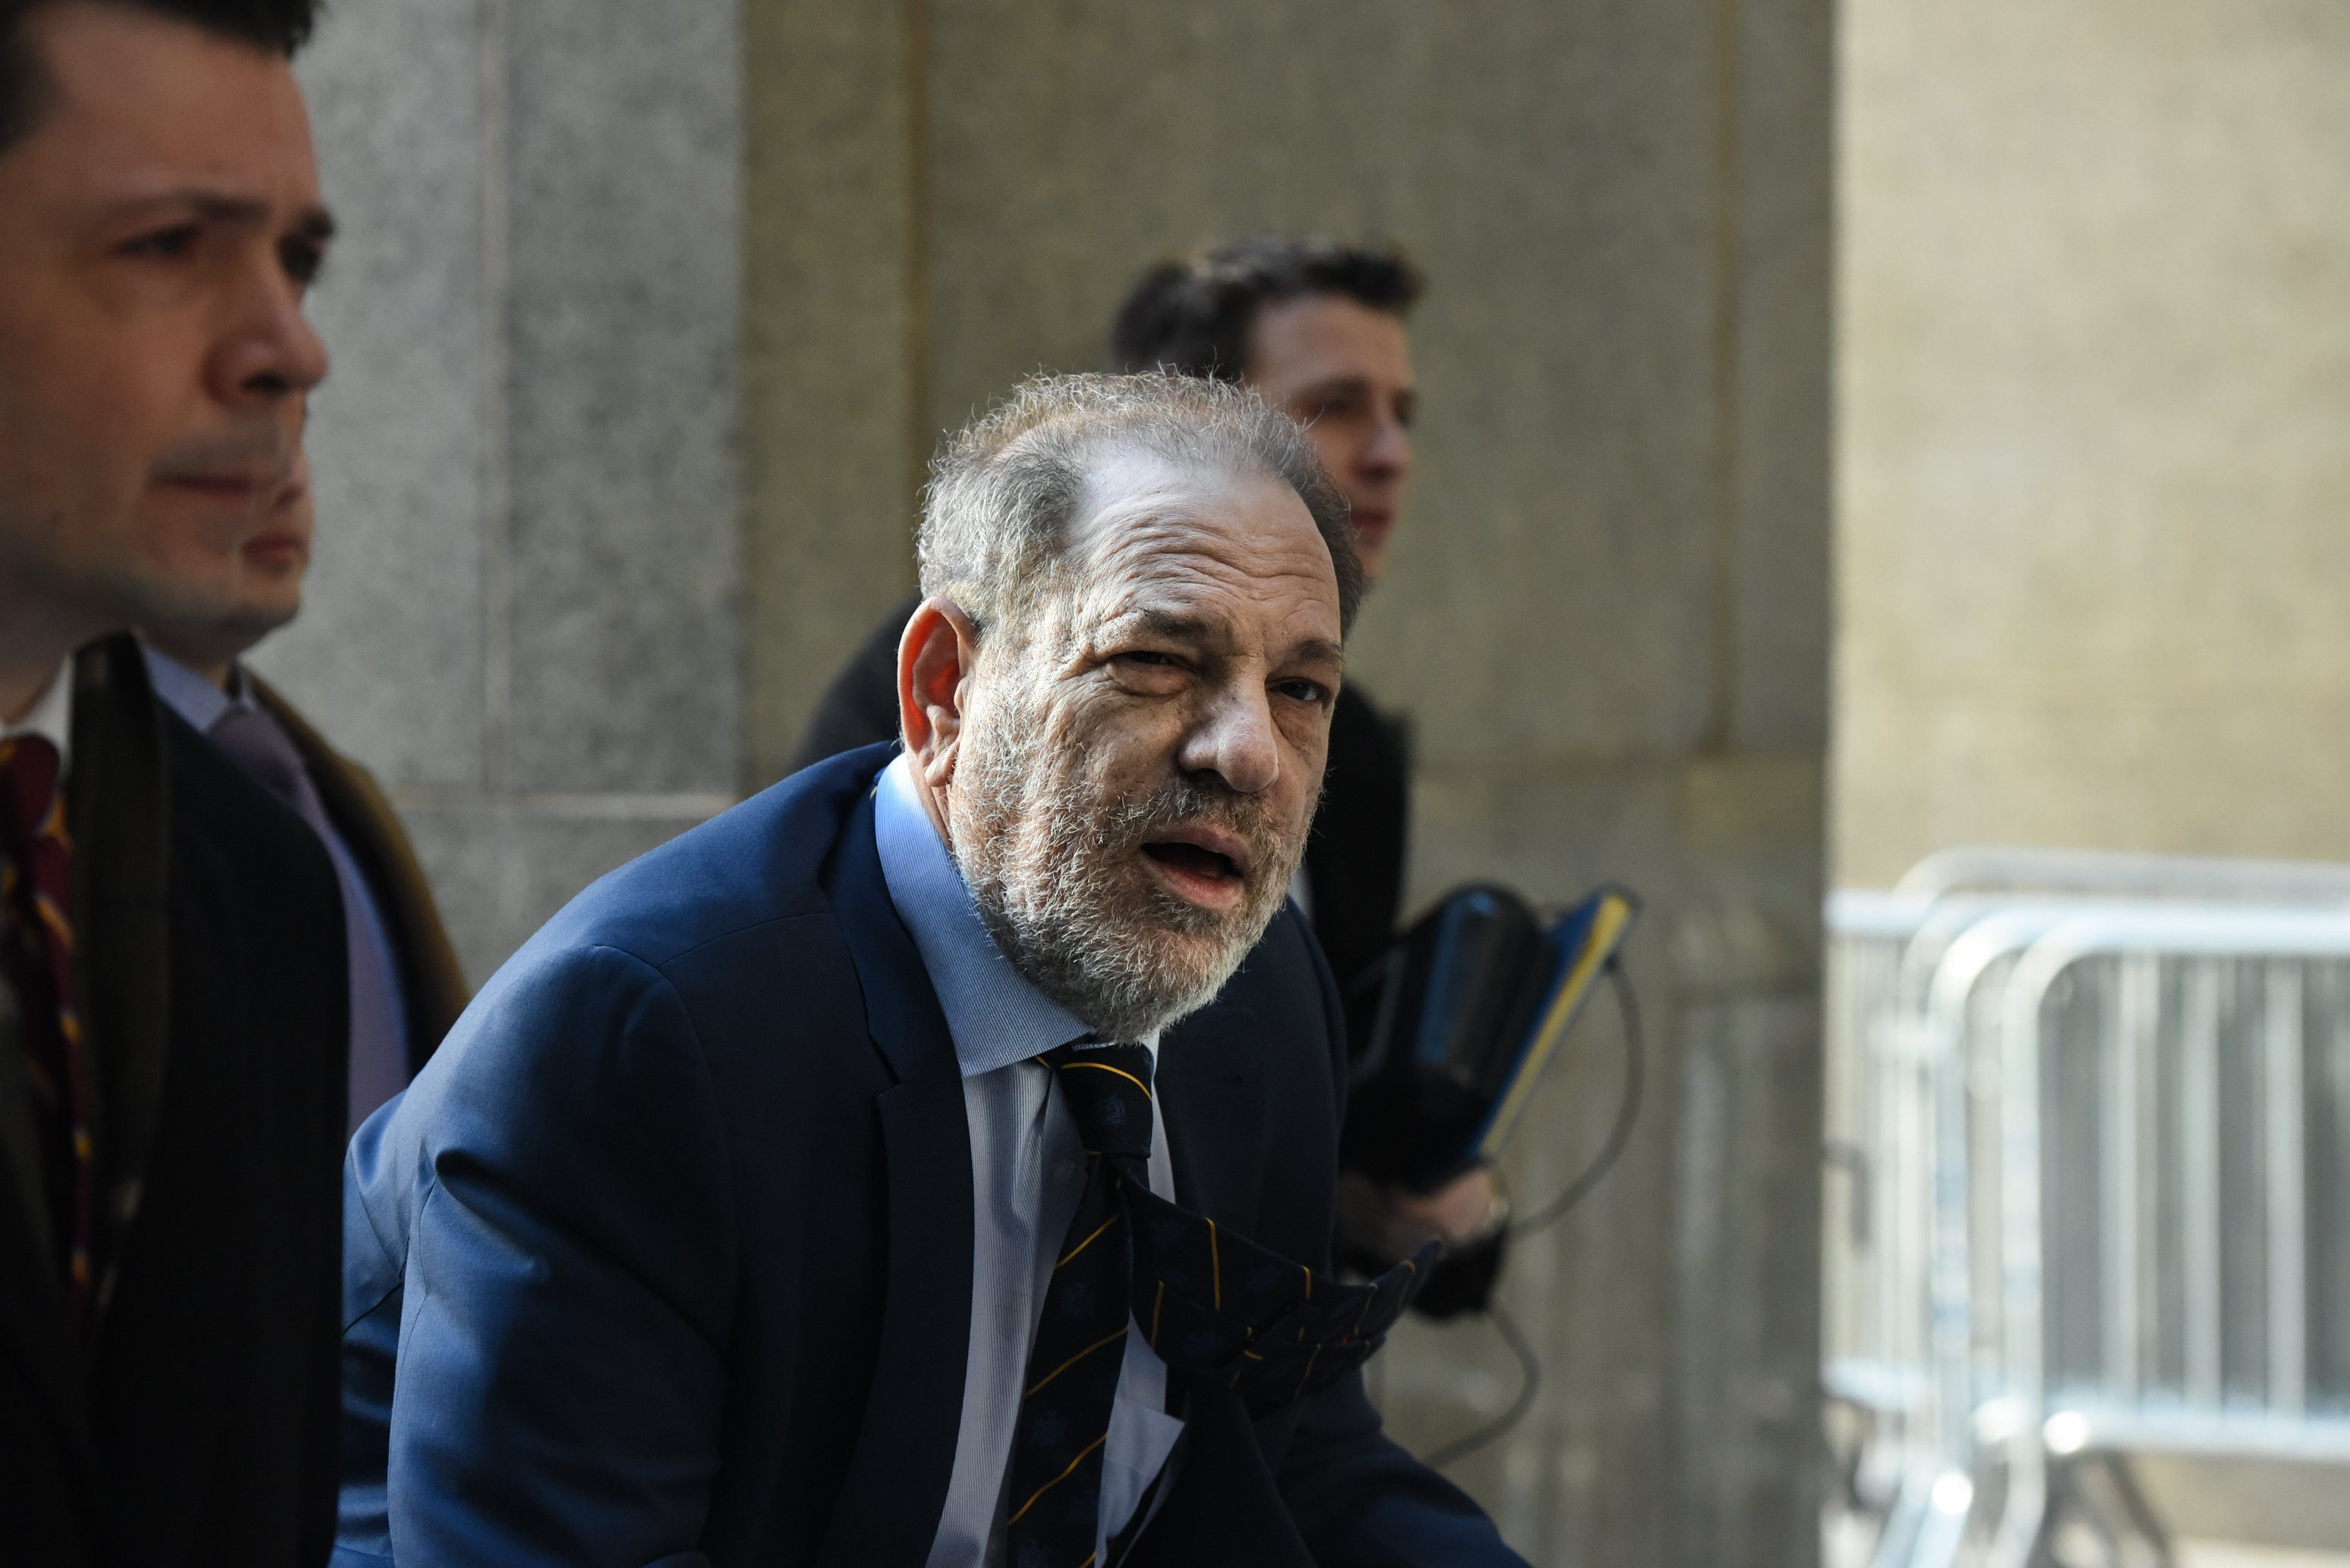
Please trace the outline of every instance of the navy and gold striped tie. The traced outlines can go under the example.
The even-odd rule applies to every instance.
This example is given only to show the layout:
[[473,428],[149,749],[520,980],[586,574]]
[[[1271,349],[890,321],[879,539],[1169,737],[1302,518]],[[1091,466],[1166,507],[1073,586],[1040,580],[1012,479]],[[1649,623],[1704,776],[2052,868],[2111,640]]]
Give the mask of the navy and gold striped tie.
[[1029,1360],[1006,1492],[1006,1541],[1014,1568],[1094,1568],[1103,1454],[1128,1335],[1138,1331],[1169,1368],[1237,1392],[1259,1416],[1322,1389],[1363,1362],[1382,1342],[1433,1261],[1435,1244],[1367,1284],[1343,1284],[1234,1234],[1151,1193],[1147,1170],[1152,1138],[1152,1057],[1145,1046],[1081,1042],[1045,1054],[1087,1154],[1087,1180],[1053,1273]]

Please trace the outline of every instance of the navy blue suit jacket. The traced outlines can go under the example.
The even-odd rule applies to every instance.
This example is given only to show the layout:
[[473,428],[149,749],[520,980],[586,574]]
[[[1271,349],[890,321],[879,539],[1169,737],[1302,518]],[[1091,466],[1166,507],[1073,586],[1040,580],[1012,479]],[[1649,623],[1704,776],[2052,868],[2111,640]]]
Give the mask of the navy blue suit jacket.
[[[347,1183],[346,1485],[340,1563],[357,1566],[394,1550],[406,1564],[921,1565],[934,1535],[954,1458],[970,1315],[974,1202],[962,1085],[949,1033],[918,953],[889,902],[874,843],[870,785],[890,748],[872,746],[812,768],[597,883],[531,940],[487,987],[412,1087],[354,1142]],[[1192,1386],[1179,1478],[1134,1561],[1284,1564],[1518,1563],[1470,1501],[1385,1440],[1356,1380],[1259,1423],[1229,1393]],[[1223,996],[1162,1042],[1161,1093],[1181,1200],[1273,1248],[1319,1262],[1329,1236],[1344,1049],[1333,987],[1304,924],[1284,912]]]

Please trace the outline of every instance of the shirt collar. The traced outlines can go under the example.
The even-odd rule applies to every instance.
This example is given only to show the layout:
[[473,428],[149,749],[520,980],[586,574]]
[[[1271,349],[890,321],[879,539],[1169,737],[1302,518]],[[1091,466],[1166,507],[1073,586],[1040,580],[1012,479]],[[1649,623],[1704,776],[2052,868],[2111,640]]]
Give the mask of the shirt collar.
[[14,723],[0,722],[0,740],[31,733],[45,738],[55,747],[58,754],[60,777],[70,763],[72,695],[72,659],[63,660],[38,701],[21,721]]
[[[954,861],[917,794],[909,756],[901,753],[883,770],[875,787],[877,847],[892,903],[913,938],[944,1012],[962,1076],[972,1077],[1037,1055],[1092,1033],[1086,1023],[1046,997],[1016,971],[987,929]],[[1143,1042],[1155,1054],[1156,1037]]]
[[140,649],[155,693],[195,731],[207,732],[230,711],[256,706],[248,682],[240,666],[232,666],[228,691],[224,691],[190,667],[142,642]]

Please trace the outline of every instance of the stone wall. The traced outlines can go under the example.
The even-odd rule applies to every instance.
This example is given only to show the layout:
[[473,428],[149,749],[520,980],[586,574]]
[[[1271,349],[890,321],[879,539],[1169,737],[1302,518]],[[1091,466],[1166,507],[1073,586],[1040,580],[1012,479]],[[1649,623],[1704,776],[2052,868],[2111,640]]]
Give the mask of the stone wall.
[[2350,139],[2350,11],[2321,1],[2005,0],[1956,8],[1851,0],[1845,6],[1838,265],[1839,561],[1835,861],[1839,882],[1882,887],[1935,847],[1981,841],[2350,859],[2344,712],[2349,711],[2350,449],[2350,209],[2339,196]]
[[733,0],[411,0],[399,5],[337,5],[298,67],[312,106],[326,191],[344,226],[313,311],[336,368],[315,400],[311,436],[318,504],[317,562],[304,618],[261,650],[255,663],[386,783],[412,830],[475,981],[590,878],[723,806],[740,787],[743,742],[739,419],[742,131],[738,12]]

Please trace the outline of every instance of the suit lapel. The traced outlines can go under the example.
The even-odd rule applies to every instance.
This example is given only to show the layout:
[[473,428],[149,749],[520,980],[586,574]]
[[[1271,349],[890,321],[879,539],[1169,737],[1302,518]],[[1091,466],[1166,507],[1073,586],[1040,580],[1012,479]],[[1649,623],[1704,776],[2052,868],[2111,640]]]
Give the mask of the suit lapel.
[[877,1098],[887,1173],[888,1280],[875,1379],[820,1561],[827,1565],[921,1564],[931,1550],[951,1476],[966,1369],[972,1297],[974,1204],[967,1116],[951,1035],[920,956],[890,904],[876,846],[869,791],[850,813],[839,844],[832,887],[836,912],[857,968],[872,1037],[899,1082]]
[[389,801],[365,770],[336,750],[274,688],[247,672],[256,701],[284,727],[303,759],[330,818],[360,866],[381,915],[390,929],[400,961],[400,977],[409,1018],[409,1069],[411,1075],[422,1066],[470,1001],[470,991],[434,902],[428,880]]
[[1179,1202],[1244,1234],[1253,1234],[1258,1216],[1262,1162],[1258,1157],[1264,1110],[1259,1082],[1260,1052],[1255,1015],[1244,1007],[1217,1004],[1177,1026],[1161,1044],[1158,1074]]
[[86,648],[77,660],[68,823],[77,843],[78,982],[88,1031],[88,1059],[95,1082],[102,1193],[101,1244],[107,1262],[98,1292],[99,1337],[104,1336],[111,1280],[140,1200],[164,1093],[169,1051],[171,810],[163,712],[152,694],[136,643],[128,634]]

